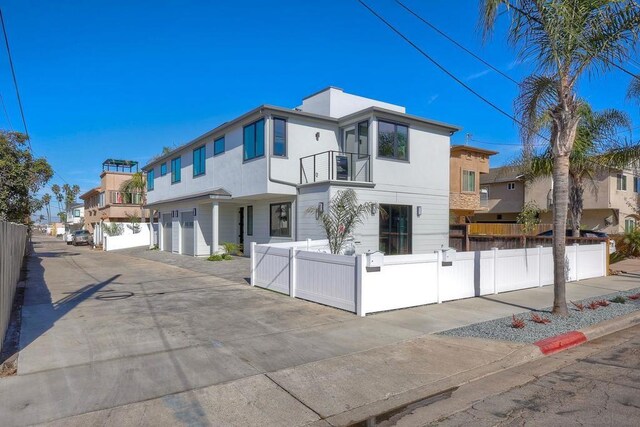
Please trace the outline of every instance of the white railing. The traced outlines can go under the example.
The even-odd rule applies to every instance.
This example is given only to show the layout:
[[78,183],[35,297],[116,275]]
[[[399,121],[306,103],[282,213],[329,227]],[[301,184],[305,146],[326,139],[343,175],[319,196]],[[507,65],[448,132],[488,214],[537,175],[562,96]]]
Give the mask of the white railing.
[[[553,261],[552,248],[541,247],[524,249],[479,251],[457,253],[454,261],[448,265],[442,263],[442,253],[392,256],[385,256],[383,267],[366,269],[366,255],[348,256],[306,251],[307,242],[296,242],[287,248],[273,245],[251,245],[251,284],[257,286],[350,311],[363,315],[370,313],[454,300],[549,285],[553,283]],[[607,252],[606,244],[568,246],[566,251],[567,281],[605,276]]]

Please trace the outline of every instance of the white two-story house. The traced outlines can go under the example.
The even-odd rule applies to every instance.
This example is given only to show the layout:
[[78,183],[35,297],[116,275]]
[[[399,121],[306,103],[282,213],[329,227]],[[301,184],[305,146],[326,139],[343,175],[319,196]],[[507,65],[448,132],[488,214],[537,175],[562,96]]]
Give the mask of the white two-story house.
[[341,89],[329,87],[304,99],[301,106],[294,109],[263,105],[206,133],[144,166],[147,177],[147,207],[159,213],[159,245],[161,250],[188,255],[205,256],[218,252],[223,242],[239,243],[247,247],[251,242],[264,243],[327,238],[313,214],[306,213],[309,207],[328,208],[331,197],[342,189],[353,188],[361,201],[376,202],[381,209],[373,209],[354,234],[356,252],[381,251],[387,254],[425,253],[448,246],[449,218],[449,161],[450,137],[459,127],[407,114],[404,107],[345,93]]

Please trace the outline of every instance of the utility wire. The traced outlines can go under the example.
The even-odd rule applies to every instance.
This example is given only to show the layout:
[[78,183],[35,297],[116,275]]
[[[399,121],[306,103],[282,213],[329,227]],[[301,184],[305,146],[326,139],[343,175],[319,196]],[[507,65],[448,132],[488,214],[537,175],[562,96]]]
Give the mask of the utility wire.
[[16,93],[18,103],[21,116],[24,127],[28,145],[31,151],[31,143],[23,108],[14,67],[12,59],[10,47],[8,39],[5,25],[1,8],[0,9],[0,22],[2,26],[3,33],[11,71]]
[[431,23],[421,16],[419,15],[399,0],[396,0],[397,5],[398,4],[425,24],[442,36],[476,59],[481,62],[488,67],[513,83],[519,86],[519,82],[514,79],[473,52],[442,31],[436,27]]
[[14,130],[7,110],[4,101],[4,99],[1,93],[0,94],[0,102],[4,111],[5,116],[7,120],[10,130],[12,131]]

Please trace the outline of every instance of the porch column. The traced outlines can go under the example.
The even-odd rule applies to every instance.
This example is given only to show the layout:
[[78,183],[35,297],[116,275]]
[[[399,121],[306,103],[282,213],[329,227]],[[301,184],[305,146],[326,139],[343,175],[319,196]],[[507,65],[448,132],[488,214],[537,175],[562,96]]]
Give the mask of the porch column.
[[149,209],[149,216],[150,214],[149,223],[149,229],[150,235],[149,248],[153,248],[154,246],[154,230],[153,226],[154,218],[154,211],[153,209]]
[[217,253],[219,244],[219,230],[218,226],[219,222],[219,202],[213,200],[212,207],[212,228],[211,251],[212,255]]

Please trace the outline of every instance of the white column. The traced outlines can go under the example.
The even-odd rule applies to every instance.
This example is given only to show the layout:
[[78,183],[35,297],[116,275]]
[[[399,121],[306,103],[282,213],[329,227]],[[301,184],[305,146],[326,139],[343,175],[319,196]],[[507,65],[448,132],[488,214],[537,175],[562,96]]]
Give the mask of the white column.
[[217,253],[219,244],[219,202],[215,201],[212,204],[212,229],[211,250],[212,255]]

